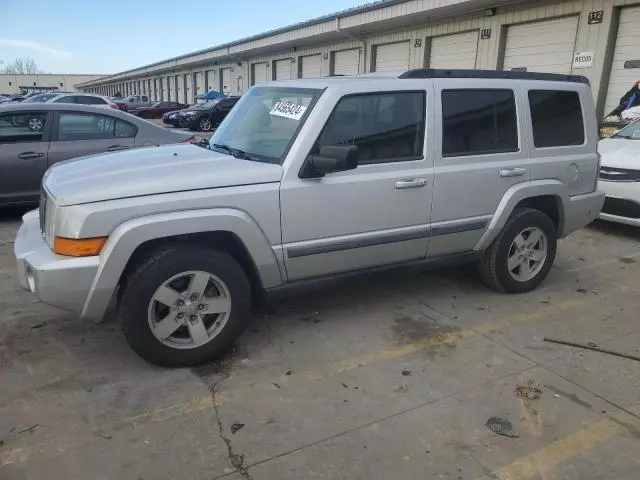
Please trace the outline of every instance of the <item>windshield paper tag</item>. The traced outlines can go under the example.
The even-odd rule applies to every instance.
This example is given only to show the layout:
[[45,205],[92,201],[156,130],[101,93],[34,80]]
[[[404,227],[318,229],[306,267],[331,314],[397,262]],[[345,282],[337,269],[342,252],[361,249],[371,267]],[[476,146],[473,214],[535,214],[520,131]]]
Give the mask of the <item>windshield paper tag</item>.
[[270,115],[278,116],[287,118],[295,120],[300,120],[308,107],[300,105],[294,103],[286,102],[277,102],[270,111]]

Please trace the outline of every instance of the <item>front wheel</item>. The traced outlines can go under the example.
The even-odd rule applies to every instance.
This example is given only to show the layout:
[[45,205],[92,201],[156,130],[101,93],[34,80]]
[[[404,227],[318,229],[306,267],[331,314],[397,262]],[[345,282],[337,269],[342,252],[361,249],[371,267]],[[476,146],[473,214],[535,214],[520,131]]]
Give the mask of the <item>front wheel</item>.
[[251,292],[248,280],[241,266],[228,254],[207,248],[188,245],[176,245],[158,250],[150,254],[127,278],[119,307],[119,312],[125,337],[133,350],[146,361],[161,366],[176,367],[197,365],[217,358],[231,348],[251,318]]
[[201,119],[198,124],[198,130],[201,131],[210,131],[212,128],[212,124],[210,120],[208,119]]
[[41,117],[30,117],[27,123],[28,127],[31,131],[40,132],[44,127],[44,119]]
[[528,208],[518,208],[509,219],[497,237],[481,259],[479,266],[480,273],[484,282],[491,287],[503,292],[512,293],[522,293],[530,291],[537,287],[547,276],[554,262],[557,246],[556,231],[553,223],[549,217],[539,210]]

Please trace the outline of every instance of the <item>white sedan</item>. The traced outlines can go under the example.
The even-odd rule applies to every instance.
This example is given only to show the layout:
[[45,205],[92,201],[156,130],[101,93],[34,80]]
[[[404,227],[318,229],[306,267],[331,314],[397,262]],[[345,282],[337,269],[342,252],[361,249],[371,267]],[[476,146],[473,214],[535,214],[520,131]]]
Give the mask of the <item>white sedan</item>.
[[63,93],[46,100],[46,103],[72,103],[86,105],[91,105],[101,107],[105,107],[114,109],[118,109],[118,106],[111,100],[107,97],[102,95],[81,93]]
[[601,158],[601,163],[598,187],[607,196],[599,218],[605,220],[640,227],[640,121],[636,121],[607,138],[600,141],[598,148]]

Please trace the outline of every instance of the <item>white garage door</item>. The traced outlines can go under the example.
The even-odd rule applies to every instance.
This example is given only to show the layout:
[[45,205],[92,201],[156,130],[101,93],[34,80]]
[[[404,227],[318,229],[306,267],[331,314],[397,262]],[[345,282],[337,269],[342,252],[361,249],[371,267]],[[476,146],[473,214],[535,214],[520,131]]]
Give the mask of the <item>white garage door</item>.
[[406,42],[401,42],[379,45],[375,47],[375,72],[404,71],[408,70],[409,66],[409,42],[405,41]]
[[337,51],[333,53],[333,68],[332,75],[357,75],[359,72],[359,49],[351,49],[349,50]]
[[189,73],[185,75],[185,89],[186,93],[185,98],[185,103],[189,104],[193,103],[194,99],[193,86],[193,74]]
[[213,70],[207,70],[206,73],[206,90],[207,92],[211,90],[216,90],[217,88],[215,80],[215,70],[211,69]]
[[252,65],[253,72],[252,73],[252,84],[254,85],[265,82],[269,80],[267,76],[267,63],[257,63]]
[[462,33],[433,37],[431,40],[431,45],[429,67],[436,69],[474,69],[476,65],[476,59],[478,43],[478,31],[471,31]]
[[313,55],[305,56],[301,57],[301,66],[300,68],[301,78],[317,78],[321,76],[321,54]]
[[196,90],[195,95],[199,94],[206,93],[206,89],[204,76],[204,72],[203,71],[201,72],[197,72],[195,73],[196,79]]
[[232,85],[231,84],[231,72],[230,68],[225,68],[221,69],[221,82],[220,91],[225,94],[230,93]]
[[623,8],[620,13],[620,19],[612,63],[604,114],[606,115],[618,106],[620,98],[632,87],[634,83],[640,80],[640,70],[638,67],[634,68],[625,68],[625,62],[633,60],[640,61],[640,30],[639,26],[640,18],[640,7]]
[[514,69],[525,69],[530,72],[536,72],[566,74],[570,74],[572,68],[574,48],[578,23],[578,16],[573,16],[535,22],[519,25],[508,26],[507,33],[503,69],[506,71]]
[[284,80],[291,79],[291,59],[286,59],[282,60],[274,61],[275,80]]

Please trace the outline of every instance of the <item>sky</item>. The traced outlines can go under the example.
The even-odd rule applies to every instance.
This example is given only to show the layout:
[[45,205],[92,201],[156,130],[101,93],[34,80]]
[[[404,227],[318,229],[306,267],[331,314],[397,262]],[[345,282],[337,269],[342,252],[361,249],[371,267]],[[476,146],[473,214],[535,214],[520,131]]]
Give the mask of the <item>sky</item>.
[[112,74],[172,57],[236,40],[366,3],[362,0],[234,0],[226,2],[211,0],[116,0],[102,1],[72,0],[31,0],[27,1],[0,0],[0,63],[0,70],[17,58],[32,57],[43,73]]

